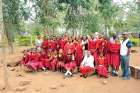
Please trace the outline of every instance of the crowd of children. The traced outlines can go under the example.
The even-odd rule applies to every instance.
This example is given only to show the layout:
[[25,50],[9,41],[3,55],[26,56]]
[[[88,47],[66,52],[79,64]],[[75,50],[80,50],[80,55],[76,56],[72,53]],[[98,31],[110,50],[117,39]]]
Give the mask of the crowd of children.
[[[108,73],[111,72],[111,75],[116,76],[118,75],[117,71],[119,70],[120,62],[120,44],[118,39],[115,34],[110,39],[106,38],[102,35],[96,32],[95,34],[94,32],[94,36],[83,36],[71,37],[65,34],[64,36],[58,38],[58,37],[49,38],[49,39],[44,37],[42,41],[42,39],[40,35],[39,34],[35,43],[36,48],[24,51],[24,56],[21,62],[21,65],[28,68],[29,69],[34,72],[38,71],[39,70],[47,71],[48,70],[55,71],[59,71],[63,73],[65,77],[69,77],[73,76],[74,73],[80,72],[82,77],[87,77],[87,74],[91,72],[93,73],[97,72],[98,76],[107,78],[108,77]],[[86,57],[85,58],[86,55],[90,55]],[[90,63],[87,62],[91,61]],[[90,59],[87,58],[90,57]],[[87,63],[87,67],[86,65]],[[111,67],[111,71],[110,69]]]

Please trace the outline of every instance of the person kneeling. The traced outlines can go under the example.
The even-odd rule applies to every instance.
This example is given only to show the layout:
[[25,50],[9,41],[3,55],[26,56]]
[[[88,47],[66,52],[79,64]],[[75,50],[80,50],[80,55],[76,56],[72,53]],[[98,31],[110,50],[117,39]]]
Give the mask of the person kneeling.
[[93,74],[94,72],[94,58],[91,54],[90,51],[87,51],[85,54],[85,56],[80,66],[80,70],[81,74],[80,76],[86,78],[88,76]]

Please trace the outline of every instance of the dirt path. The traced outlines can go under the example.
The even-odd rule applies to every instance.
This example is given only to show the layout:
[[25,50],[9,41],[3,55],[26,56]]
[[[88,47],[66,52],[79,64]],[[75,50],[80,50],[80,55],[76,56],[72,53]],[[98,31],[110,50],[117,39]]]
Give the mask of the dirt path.
[[[9,81],[11,88],[10,90],[6,92],[4,91],[0,91],[0,93],[140,93],[140,80],[137,80],[132,78],[129,80],[122,80],[121,78],[117,77],[110,77],[107,79],[99,79],[95,76],[89,77],[85,79],[78,76],[80,74],[74,75],[74,77],[64,80],[63,78],[63,74],[62,74],[58,72],[52,72],[50,71],[46,72],[30,73],[26,73],[19,67],[13,68],[15,69],[9,67],[8,70]],[[26,47],[17,47],[14,55],[8,55],[6,59],[6,61],[12,62],[18,60],[22,57],[21,50],[28,48]],[[131,64],[133,65],[140,66],[139,58],[140,56],[140,51],[140,47],[136,48],[133,49],[135,49],[138,51],[139,51],[138,53],[132,54],[131,59]],[[1,65],[0,68],[0,89],[3,84],[3,73]],[[21,81],[27,82],[28,80],[28,84],[21,87],[20,86]],[[21,90],[17,90],[16,88],[21,88]],[[1,54],[0,58],[2,55],[1,53],[0,56]]]

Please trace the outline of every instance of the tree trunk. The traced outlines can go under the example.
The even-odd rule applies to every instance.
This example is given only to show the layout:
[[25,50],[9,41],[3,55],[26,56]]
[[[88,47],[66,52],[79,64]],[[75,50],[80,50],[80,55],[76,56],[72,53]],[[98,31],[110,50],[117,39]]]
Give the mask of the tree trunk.
[[0,44],[1,42],[2,48],[2,55],[1,62],[3,67],[4,77],[3,75],[4,79],[5,87],[7,90],[9,87],[8,77],[7,68],[7,62],[5,60],[6,57],[5,56],[6,53],[5,48],[7,44],[7,39],[5,34],[4,31],[3,17],[2,4],[2,0],[0,0],[0,24],[1,22],[0,26],[1,38]]

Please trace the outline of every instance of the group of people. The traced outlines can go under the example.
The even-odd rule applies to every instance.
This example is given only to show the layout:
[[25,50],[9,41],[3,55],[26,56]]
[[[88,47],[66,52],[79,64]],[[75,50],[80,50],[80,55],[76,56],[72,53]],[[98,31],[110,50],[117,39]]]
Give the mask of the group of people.
[[125,79],[129,79],[130,77],[129,61],[129,57],[131,49],[132,44],[128,37],[128,35],[126,32],[122,34],[122,41],[119,40],[118,36],[114,33],[111,38],[107,38],[105,37],[101,34],[97,32],[92,36],[88,35],[78,36],[69,36],[65,34],[61,37],[56,37],[48,38],[44,37],[43,40],[39,34],[37,37],[37,41],[36,39],[35,44],[36,48],[24,51],[24,56],[21,62],[21,65],[29,69],[34,72],[41,70],[45,71],[49,70],[54,71],[59,71],[63,73],[64,73],[64,78],[70,77],[74,74],[78,72],[81,72],[80,76],[86,78],[86,77],[95,74],[93,73],[97,73],[98,77],[103,77],[108,78],[108,74],[111,73],[112,76],[118,76],[118,71],[121,63],[122,73],[122,77]]

